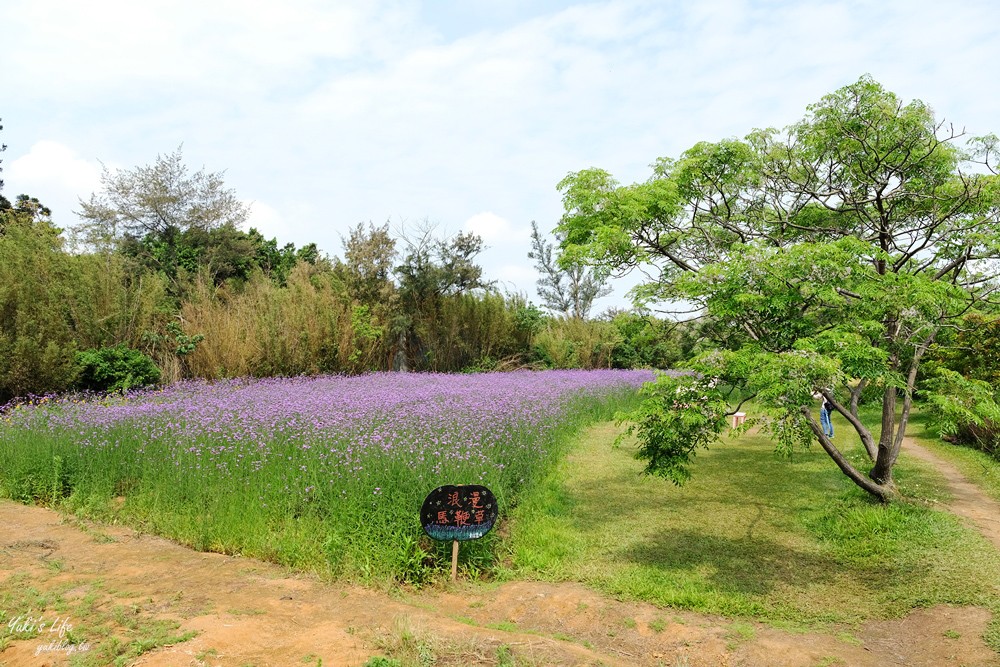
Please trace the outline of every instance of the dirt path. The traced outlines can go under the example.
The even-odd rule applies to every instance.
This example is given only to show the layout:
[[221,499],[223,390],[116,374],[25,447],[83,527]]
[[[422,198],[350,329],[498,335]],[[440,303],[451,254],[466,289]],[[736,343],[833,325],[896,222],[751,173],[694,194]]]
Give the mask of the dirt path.
[[946,480],[949,493],[953,496],[947,508],[957,515],[970,520],[984,536],[1000,549],[1000,504],[984,493],[976,486],[966,479],[959,469],[909,438],[905,438],[902,450],[906,454],[918,459],[932,464],[935,468]]
[[[185,641],[154,648],[127,664],[161,666],[363,665],[372,655],[404,652],[437,655],[439,665],[496,665],[505,654],[515,656],[519,665],[580,665],[694,667],[739,666],[1000,665],[1000,660],[979,638],[991,616],[985,609],[941,607],[918,611],[901,620],[868,623],[858,629],[836,628],[827,633],[791,633],[760,625],[612,600],[576,584],[517,582],[497,586],[465,584],[428,591],[379,591],[325,583],[304,575],[291,576],[279,566],[243,558],[195,552],[162,539],[119,528],[82,524],[45,509],[2,501],[0,507],[0,596],[15,607],[1,610],[8,619],[25,614],[68,620],[82,637],[111,632],[127,644],[157,623],[172,622],[196,636]],[[0,650],[0,666],[69,665],[65,650],[39,651],[52,643],[43,635],[10,640],[8,628],[0,626],[0,638],[8,631],[6,647]],[[96,648],[88,657],[97,665],[111,663],[98,661]]]

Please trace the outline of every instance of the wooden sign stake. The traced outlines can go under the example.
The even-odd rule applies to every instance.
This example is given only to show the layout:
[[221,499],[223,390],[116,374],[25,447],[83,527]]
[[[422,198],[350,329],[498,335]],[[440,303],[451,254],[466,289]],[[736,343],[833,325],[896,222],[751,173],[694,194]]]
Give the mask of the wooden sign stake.
[[452,541],[451,582],[457,582],[459,546],[460,541],[482,538],[494,525],[498,516],[498,505],[496,497],[487,487],[479,485],[442,485],[430,492],[425,499],[420,509],[420,521],[424,531],[433,540]]

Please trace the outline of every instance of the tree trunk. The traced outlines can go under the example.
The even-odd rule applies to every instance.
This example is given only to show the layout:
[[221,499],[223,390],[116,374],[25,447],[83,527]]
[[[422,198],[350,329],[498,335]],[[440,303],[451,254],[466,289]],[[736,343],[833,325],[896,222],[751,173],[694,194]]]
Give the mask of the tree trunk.
[[920,362],[924,354],[936,337],[937,329],[934,329],[928,337],[917,347],[908,372],[906,392],[904,396],[903,407],[895,439],[893,445],[890,466],[894,466],[899,453],[912,407],[913,397]]
[[883,399],[881,426],[881,431],[875,464],[870,473],[871,479],[882,485],[892,485],[892,468],[895,461],[895,446],[894,437],[896,425],[896,405],[897,391],[895,387],[887,387]]
[[877,455],[877,448],[870,430],[863,424],[857,414],[854,396],[852,396],[852,408],[848,410],[838,402],[832,393],[828,391],[822,391],[825,400],[832,404],[836,410],[850,422],[858,434],[870,459],[874,461]]
[[391,367],[393,371],[402,372],[409,372],[408,360],[408,352],[407,337],[405,333],[401,332],[397,337],[397,343],[395,351],[392,358]]
[[862,378],[856,386],[851,391],[850,412],[856,419],[858,416],[858,412],[859,402],[864,389],[868,382],[868,378]]
[[858,486],[882,502],[888,502],[895,494],[895,488],[890,484],[881,484],[866,476],[858,470],[849,462],[824,433],[821,426],[816,421],[808,407],[803,407],[802,411],[811,429],[819,440],[822,447],[834,461],[845,475]]

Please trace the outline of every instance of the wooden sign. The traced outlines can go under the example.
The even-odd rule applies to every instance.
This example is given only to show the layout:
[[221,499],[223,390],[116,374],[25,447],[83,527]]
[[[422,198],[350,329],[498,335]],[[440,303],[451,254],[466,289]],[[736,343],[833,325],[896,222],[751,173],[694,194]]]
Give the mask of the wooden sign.
[[426,498],[421,509],[420,518],[424,531],[433,539],[445,541],[463,541],[481,538],[493,527],[498,515],[498,508],[495,496],[487,487],[479,485],[470,485],[458,486],[448,485],[435,488]]

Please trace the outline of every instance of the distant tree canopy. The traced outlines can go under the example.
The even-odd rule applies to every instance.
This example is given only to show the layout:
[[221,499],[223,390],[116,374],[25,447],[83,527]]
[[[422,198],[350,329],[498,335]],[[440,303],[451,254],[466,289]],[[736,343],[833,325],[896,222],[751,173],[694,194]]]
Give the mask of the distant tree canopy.
[[994,313],[990,314],[971,312],[942,333],[928,352],[929,362],[922,371],[923,378],[922,387],[930,422],[947,440],[981,449],[1000,458],[1000,316]]
[[282,245],[253,228],[243,231],[249,211],[219,173],[188,170],[179,148],[146,166],[103,172],[99,191],[79,203],[81,223],[65,236],[44,204],[29,195],[0,199],[0,405],[15,397],[70,389],[115,390],[190,377],[294,375],[323,372],[356,373],[395,369],[422,371],[479,371],[531,367],[598,367],[664,364],[677,358],[675,340],[653,321],[590,321],[545,316],[522,296],[499,293],[478,264],[484,241],[474,234],[441,235],[429,222],[392,232],[389,225],[358,224],[345,236],[342,258],[322,256],[315,243]]
[[250,209],[238,199],[234,191],[225,187],[221,172],[206,173],[203,169],[189,175],[180,147],[171,153],[158,156],[152,165],[112,171],[105,168],[101,177],[102,190],[86,201],[80,200],[80,216],[85,222],[86,240],[95,246],[118,243],[127,238],[162,237],[195,229],[205,232],[227,226],[238,228],[246,221]]
[[[583,319],[588,317],[596,299],[610,294],[612,290],[607,284],[608,271],[590,267],[578,261],[560,261],[553,244],[542,237],[536,222],[532,221],[531,249],[527,257],[535,261],[535,267],[540,276],[537,282],[537,291],[544,306],[552,312]],[[557,241],[562,242],[561,236],[557,235]]]
[[246,233],[241,229],[249,214],[249,207],[240,201],[233,190],[225,187],[222,172],[210,173],[200,170],[191,175],[183,161],[182,149],[158,157],[152,165],[117,171],[104,170],[101,179],[102,190],[81,202],[79,236],[87,246],[104,251],[119,251],[136,260],[144,269],[160,272],[170,280],[176,294],[181,292],[180,278],[205,270],[217,285],[231,279],[246,280],[255,269],[263,270],[281,284],[297,261],[314,263],[320,256],[314,243],[297,250],[292,243],[279,248],[276,239],[267,240],[255,228]]
[[[663,379],[650,391],[650,401],[637,426],[650,470],[683,480],[696,443],[709,443],[738,405],[715,399],[725,387],[767,412],[760,420],[784,449],[816,439],[851,481],[882,500],[895,495],[892,473],[910,414],[920,361],[942,328],[991,298],[997,289],[996,260],[1000,258],[1000,182],[984,168],[996,165],[997,138],[985,136],[960,145],[962,133],[936,119],[928,106],[919,101],[905,103],[867,76],[811,105],[801,121],[782,130],[755,130],[744,139],[697,143],[677,159],[660,158],[646,182],[623,186],[600,168],[572,173],[559,184],[566,210],[559,227],[566,257],[619,271],[640,267],[650,276],[635,292],[642,303],[687,301],[710,319],[719,349],[700,355],[690,366],[697,374]],[[814,392],[820,392],[857,434],[874,464],[866,475],[824,433],[816,419]],[[877,437],[858,417],[857,396],[870,385],[882,393],[881,428]],[[665,430],[662,409],[692,413]]]

